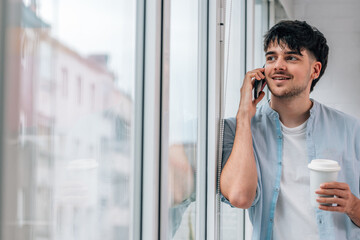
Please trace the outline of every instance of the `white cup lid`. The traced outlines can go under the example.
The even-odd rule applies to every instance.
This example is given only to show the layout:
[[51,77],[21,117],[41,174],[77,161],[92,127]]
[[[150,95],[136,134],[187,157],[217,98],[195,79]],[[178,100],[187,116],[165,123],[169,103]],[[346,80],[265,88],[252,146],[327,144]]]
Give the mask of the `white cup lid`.
[[326,159],[314,159],[308,164],[308,168],[312,170],[321,171],[340,171],[341,168],[337,161]]

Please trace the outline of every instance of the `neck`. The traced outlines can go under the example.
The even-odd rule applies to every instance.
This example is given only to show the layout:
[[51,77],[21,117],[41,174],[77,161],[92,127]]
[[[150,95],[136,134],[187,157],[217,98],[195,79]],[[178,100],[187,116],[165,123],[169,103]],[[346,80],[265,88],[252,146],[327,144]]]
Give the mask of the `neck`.
[[296,97],[290,98],[279,98],[272,96],[270,103],[270,107],[278,113],[280,117],[280,121],[287,127],[295,127],[300,125],[308,119],[310,115],[310,110],[313,104],[309,97],[303,98]]

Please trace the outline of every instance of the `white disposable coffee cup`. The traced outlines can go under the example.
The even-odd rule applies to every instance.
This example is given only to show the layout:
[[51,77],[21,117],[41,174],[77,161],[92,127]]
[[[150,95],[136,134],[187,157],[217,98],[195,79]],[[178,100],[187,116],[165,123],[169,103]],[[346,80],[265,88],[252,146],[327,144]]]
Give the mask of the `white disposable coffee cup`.
[[310,191],[311,205],[314,207],[318,207],[319,203],[315,200],[318,196],[325,197],[332,197],[334,196],[324,195],[319,195],[314,192],[318,189],[319,189],[321,184],[327,182],[332,182],[337,181],[338,173],[341,168],[337,161],[326,159],[314,159],[308,165],[309,170],[310,168]]

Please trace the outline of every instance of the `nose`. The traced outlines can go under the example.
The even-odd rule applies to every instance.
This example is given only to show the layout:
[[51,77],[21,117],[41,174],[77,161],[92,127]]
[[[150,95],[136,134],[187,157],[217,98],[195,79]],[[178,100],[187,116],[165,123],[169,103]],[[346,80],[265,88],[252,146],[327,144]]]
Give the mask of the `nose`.
[[280,57],[275,61],[274,66],[274,68],[275,72],[277,70],[285,70],[286,68],[286,63],[284,59]]

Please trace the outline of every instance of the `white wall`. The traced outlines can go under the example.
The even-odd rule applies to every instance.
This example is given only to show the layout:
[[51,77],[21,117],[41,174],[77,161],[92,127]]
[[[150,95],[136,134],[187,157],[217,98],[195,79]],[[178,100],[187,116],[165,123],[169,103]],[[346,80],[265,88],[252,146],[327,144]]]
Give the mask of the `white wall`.
[[360,46],[360,0],[355,0],[293,0],[292,13],[295,19],[304,20],[316,27],[324,34],[327,39],[330,49],[328,65],[326,71],[311,95],[311,97],[325,104],[350,114],[358,118],[360,118]]

